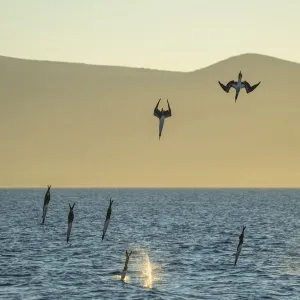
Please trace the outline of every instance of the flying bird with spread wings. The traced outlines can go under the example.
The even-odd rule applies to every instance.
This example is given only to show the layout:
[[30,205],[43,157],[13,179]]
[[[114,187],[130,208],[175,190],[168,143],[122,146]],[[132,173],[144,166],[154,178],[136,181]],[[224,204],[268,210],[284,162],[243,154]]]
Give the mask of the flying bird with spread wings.
[[237,82],[233,80],[229,81],[226,86],[219,81],[218,82],[224,91],[227,93],[229,92],[231,88],[234,88],[236,90],[235,101],[236,103],[240,90],[243,88],[245,88],[246,92],[249,93],[253,91],[260,83],[260,82],[252,86],[246,81],[242,81],[242,75],[241,70],[238,76],[238,80]]

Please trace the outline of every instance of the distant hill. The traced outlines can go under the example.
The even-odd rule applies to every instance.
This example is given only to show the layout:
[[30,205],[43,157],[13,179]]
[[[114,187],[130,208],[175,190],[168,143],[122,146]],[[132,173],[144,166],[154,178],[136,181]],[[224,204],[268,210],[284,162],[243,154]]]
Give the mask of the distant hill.
[[[22,186],[35,187],[50,184],[54,187],[63,186],[138,186],[187,187],[300,186],[300,98],[298,94],[298,81],[300,77],[300,64],[256,54],[245,54],[230,58],[202,69],[186,73],[122,67],[102,66],[69,63],[37,61],[0,57],[0,112],[1,160],[0,187]],[[227,94],[218,86],[218,80],[225,83],[236,78],[241,69],[243,78],[253,84],[261,80],[261,84],[252,94],[240,93],[238,101],[234,104],[234,90]],[[166,108],[166,98],[170,100],[173,116],[166,121],[161,140],[158,140],[158,120],[153,115],[153,109],[160,97],[161,103]]]

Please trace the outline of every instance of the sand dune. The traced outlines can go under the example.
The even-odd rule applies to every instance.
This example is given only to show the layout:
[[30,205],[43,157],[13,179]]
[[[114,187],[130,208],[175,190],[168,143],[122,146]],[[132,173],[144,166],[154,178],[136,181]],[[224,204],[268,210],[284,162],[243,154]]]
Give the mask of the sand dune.
[[[6,187],[19,186],[38,187],[50,184],[54,187],[65,186],[138,186],[198,187],[243,186],[300,186],[300,129],[298,83],[300,76],[300,64],[256,54],[245,54],[227,59],[209,67],[187,73],[131,68],[37,61],[0,57],[0,94],[1,108],[0,112],[1,158],[0,186]],[[253,84],[261,80],[261,84],[252,94],[240,93],[238,103],[234,104],[234,90],[226,95],[216,81],[226,82],[236,78],[241,69],[245,80]],[[168,97],[174,116],[166,121],[161,140],[158,140],[158,120],[153,115],[153,108],[160,97],[165,108]]]

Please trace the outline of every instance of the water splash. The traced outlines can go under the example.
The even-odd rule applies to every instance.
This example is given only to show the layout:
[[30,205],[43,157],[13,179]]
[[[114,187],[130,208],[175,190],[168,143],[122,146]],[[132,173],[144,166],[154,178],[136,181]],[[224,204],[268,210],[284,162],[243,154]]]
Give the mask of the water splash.
[[281,273],[286,275],[299,276],[300,276],[300,263],[299,259],[300,257],[298,252],[295,248],[295,250],[291,250],[287,251],[285,255],[283,256],[284,258],[282,261],[280,268]]
[[[124,279],[125,284],[126,283],[129,283],[130,282],[130,278],[127,274]],[[121,280],[121,275],[114,275],[113,277],[117,280]]]
[[134,249],[135,264],[135,268],[139,275],[139,279],[142,281],[142,285],[143,287],[148,289],[152,289],[154,284],[158,281],[160,280],[160,279],[159,275],[161,270],[161,266],[156,264],[153,264],[150,259],[148,252],[143,249],[136,249],[135,251]]
[[[157,264],[153,264],[150,259],[150,257],[147,251],[138,247],[130,247],[133,249],[132,254],[129,261],[128,271],[131,275],[126,274],[124,281],[126,283],[130,283],[139,285],[141,284],[143,288],[152,289],[154,284],[161,279],[160,278],[161,266]],[[118,274],[113,277],[121,281],[121,274]]]
[[153,281],[153,274],[152,267],[149,256],[150,255],[146,254],[145,261],[143,267],[142,272],[144,276],[144,282],[143,287],[147,288],[152,289]]

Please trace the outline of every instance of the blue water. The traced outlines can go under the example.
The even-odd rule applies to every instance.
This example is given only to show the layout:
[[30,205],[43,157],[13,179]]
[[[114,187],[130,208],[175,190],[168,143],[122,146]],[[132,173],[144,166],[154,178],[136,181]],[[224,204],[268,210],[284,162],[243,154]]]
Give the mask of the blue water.
[[[73,299],[225,299],[290,299],[300,299],[300,190],[182,189],[56,189],[52,186],[50,203],[45,225],[41,226],[43,200],[46,189],[0,190],[0,299]],[[104,241],[100,239],[110,196],[114,199],[111,219]],[[246,225],[244,247],[235,268],[234,257],[242,225]],[[69,205],[75,202],[73,226],[69,244],[66,243],[67,221]],[[134,251],[129,261],[126,283],[121,282],[119,275],[124,266],[126,249]]]

